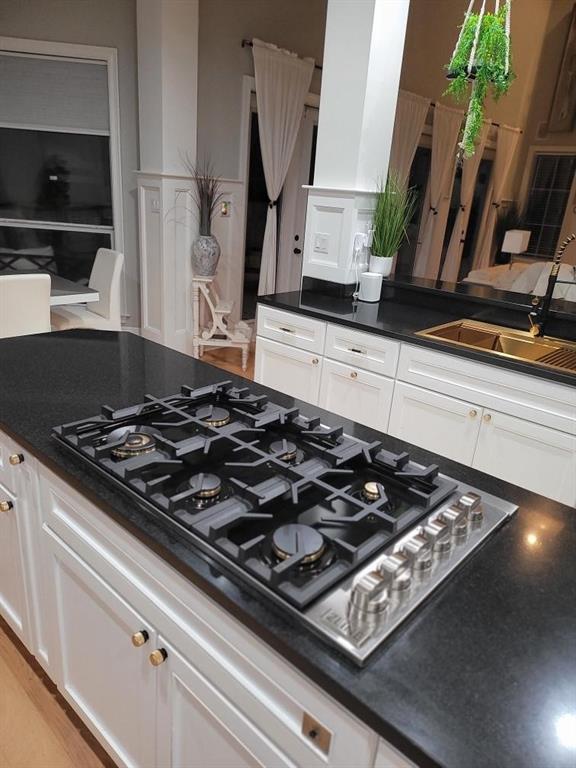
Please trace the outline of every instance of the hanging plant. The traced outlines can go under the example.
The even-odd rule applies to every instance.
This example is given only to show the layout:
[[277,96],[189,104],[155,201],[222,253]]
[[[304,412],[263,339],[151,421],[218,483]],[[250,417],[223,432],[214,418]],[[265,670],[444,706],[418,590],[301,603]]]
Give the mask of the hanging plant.
[[487,97],[490,93],[496,101],[507,92],[514,77],[510,64],[510,0],[499,6],[499,0],[495,0],[494,13],[485,12],[486,0],[483,0],[479,13],[473,12],[474,0],[470,1],[456,46],[447,69],[447,75],[451,82],[445,93],[462,102],[468,97],[469,87],[471,83],[467,115],[459,147],[459,154],[469,158],[474,154],[484,118],[484,105]]

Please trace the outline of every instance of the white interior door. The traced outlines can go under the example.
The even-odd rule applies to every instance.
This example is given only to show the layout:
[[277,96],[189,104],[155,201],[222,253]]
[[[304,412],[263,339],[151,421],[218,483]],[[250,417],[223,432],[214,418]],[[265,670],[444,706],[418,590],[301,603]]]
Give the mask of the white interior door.
[[282,292],[300,289],[302,259],[308,190],[302,187],[309,184],[314,142],[314,128],[318,123],[318,109],[306,106],[298,138],[291,163],[282,192],[280,218],[276,291]]

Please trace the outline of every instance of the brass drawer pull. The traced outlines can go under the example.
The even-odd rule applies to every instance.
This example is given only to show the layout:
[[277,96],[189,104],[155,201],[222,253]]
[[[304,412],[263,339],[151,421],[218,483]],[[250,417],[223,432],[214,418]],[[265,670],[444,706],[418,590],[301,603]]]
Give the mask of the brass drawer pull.
[[149,660],[152,665],[156,667],[161,665],[166,659],[168,655],[167,651],[163,648],[161,648],[153,651],[149,656]]
[[317,358],[313,358],[311,362],[312,362],[313,365],[318,365],[319,363],[319,359]]
[[9,500],[4,500],[0,501],[0,512],[9,512],[12,508],[13,510],[13,502]]
[[140,647],[144,645],[149,639],[149,634],[146,630],[142,630],[133,634],[131,640],[134,647]]
[[355,371],[353,371],[350,373],[350,377],[353,379],[356,379],[358,375],[359,374]]
[[9,461],[10,465],[15,466],[20,464],[24,462],[24,456],[21,454],[13,454],[9,456]]
[[478,414],[477,410],[475,409],[471,409],[469,412],[470,419],[471,418],[476,418]]
[[491,414],[487,413],[489,414],[485,414],[483,417],[484,422],[488,423],[490,422],[492,418]]
[[360,354],[364,354],[366,353],[362,350],[357,348],[348,348],[348,351],[353,353]]
[[296,332],[292,329],[284,327],[279,327],[279,330],[286,333],[293,333]]

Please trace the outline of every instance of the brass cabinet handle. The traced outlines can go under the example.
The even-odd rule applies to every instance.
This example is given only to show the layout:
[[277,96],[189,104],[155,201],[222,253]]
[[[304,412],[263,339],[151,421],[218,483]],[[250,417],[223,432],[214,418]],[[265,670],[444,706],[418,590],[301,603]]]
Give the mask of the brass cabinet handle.
[[12,508],[13,510],[13,502],[9,500],[4,500],[0,501],[0,512],[9,512]]
[[359,374],[355,371],[353,371],[350,373],[350,377],[353,379],[356,379],[358,375]]
[[140,647],[144,645],[149,639],[149,634],[146,630],[142,630],[133,634],[131,638],[132,643],[134,647]]
[[483,416],[483,418],[484,422],[488,423],[490,422],[492,418],[491,414],[488,413]]
[[319,361],[319,359],[318,358],[314,358],[313,360],[312,358],[312,364],[314,365],[318,365]]
[[166,659],[168,655],[167,651],[163,648],[161,648],[153,651],[149,656],[149,660],[152,665],[156,667],[161,665]]
[[20,464],[24,462],[24,456],[21,454],[13,454],[9,456],[9,461],[10,465],[15,466]]
[[469,412],[470,419],[471,418],[476,418],[476,417],[478,414],[477,410],[475,409],[471,409]]

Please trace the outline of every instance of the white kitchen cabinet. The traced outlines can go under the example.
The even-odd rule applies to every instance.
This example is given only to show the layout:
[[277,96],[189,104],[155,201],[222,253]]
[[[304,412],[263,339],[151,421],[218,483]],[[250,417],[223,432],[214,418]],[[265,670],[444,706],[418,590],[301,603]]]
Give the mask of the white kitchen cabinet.
[[482,409],[472,403],[445,396],[417,387],[397,381],[395,385],[393,401],[389,425],[389,433],[409,442],[465,464],[471,464],[476,446],[481,423]]
[[322,358],[317,354],[268,339],[257,338],[255,365],[255,380],[259,383],[294,397],[313,404],[318,404]]
[[[53,614],[51,656],[60,690],[97,737],[110,752],[120,765],[154,767],[154,736],[156,709],[156,670],[148,660],[149,650],[156,646],[155,633],[146,621],[92,569],[52,532],[48,528],[44,534],[51,554],[51,573],[45,575],[53,580]],[[134,647],[131,640],[133,633],[146,631],[150,639],[141,647]]]
[[158,688],[157,747],[157,765],[175,768],[262,768],[270,766],[281,768],[293,765],[292,761],[286,759],[267,737],[259,731],[257,726],[228,700],[222,693],[194,664],[185,658],[164,638],[159,637],[159,646],[167,653],[165,662],[156,669]]
[[22,523],[19,519],[20,507],[17,496],[0,484],[0,612],[15,633],[24,643],[28,644],[29,631],[27,611],[27,601],[24,568],[24,560]]
[[485,410],[482,417],[482,424],[472,466],[477,469],[571,506],[576,506],[576,437],[568,434],[501,413]]
[[318,405],[327,410],[387,433],[394,386],[393,380],[361,369],[325,358],[323,362]]

